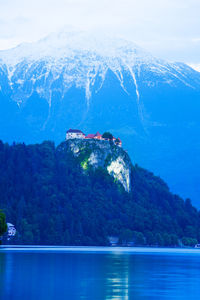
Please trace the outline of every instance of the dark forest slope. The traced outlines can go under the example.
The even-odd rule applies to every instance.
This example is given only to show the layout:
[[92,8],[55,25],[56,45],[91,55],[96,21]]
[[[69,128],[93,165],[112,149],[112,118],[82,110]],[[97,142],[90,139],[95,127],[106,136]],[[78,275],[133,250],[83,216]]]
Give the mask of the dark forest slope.
[[0,142],[0,206],[6,214],[7,221],[15,224],[17,231],[17,237],[11,243],[29,244],[90,245],[108,245],[108,236],[119,236],[121,241],[134,240],[136,244],[178,245],[178,240],[191,245],[200,240],[200,214],[191,204],[189,199],[185,201],[170,192],[167,186],[162,180],[151,173],[137,166],[131,166],[131,192],[127,194],[121,184],[115,181],[107,172],[105,168],[83,170],[79,159],[74,157],[72,152],[68,149],[67,144],[63,143],[57,147],[51,142],[33,145],[15,144],[11,146]]

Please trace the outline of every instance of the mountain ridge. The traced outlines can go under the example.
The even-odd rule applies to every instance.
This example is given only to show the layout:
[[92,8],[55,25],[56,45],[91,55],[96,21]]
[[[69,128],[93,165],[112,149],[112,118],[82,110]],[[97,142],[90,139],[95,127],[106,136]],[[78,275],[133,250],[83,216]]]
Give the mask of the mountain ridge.
[[[79,128],[87,132],[98,131],[102,132],[109,131],[121,137],[125,148],[136,162],[162,176],[169,184],[173,191],[179,193],[184,197],[190,197],[198,203],[200,192],[197,183],[200,179],[197,171],[200,167],[200,161],[199,156],[200,146],[197,138],[200,127],[199,117],[200,111],[200,73],[181,63],[170,63],[155,58],[133,44],[128,43],[123,47],[124,42],[120,40],[116,42],[119,52],[114,51],[115,45],[112,39],[106,39],[108,43],[107,51],[112,48],[110,56],[105,55],[106,43],[100,42],[101,46],[96,47],[98,53],[88,48],[93,37],[89,36],[88,41],[83,33],[81,43],[78,42],[81,34],[74,33],[67,40],[73,40],[72,49],[68,49],[64,34],[59,37],[60,45],[65,45],[64,49],[59,46],[58,58],[45,56],[41,59],[25,60],[19,61],[15,64],[5,59],[5,53],[9,54],[6,59],[15,57],[13,50],[4,53],[4,63],[1,50],[0,79],[0,139],[9,142],[18,141],[16,142],[36,143],[46,140],[54,140],[57,144],[62,140],[68,128]],[[45,50],[52,52],[57,46],[52,43],[56,38],[54,36],[43,41]],[[62,56],[65,51],[71,52],[70,57]],[[31,50],[37,58],[37,52],[31,44]],[[79,45],[78,51],[74,51],[75,45]],[[18,48],[18,52],[23,53],[22,48]],[[187,173],[192,174],[189,180]],[[85,44],[85,50],[80,48]]]
[[[127,72],[135,85],[137,99],[140,93],[138,87],[137,80],[144,65],[147,71],[158,76],[157,79],[169,84],[175,84],[175,79],[187,86],[193,88],[198,88],[193,86],[194,76],[191,81],[186,78],[183,71],[186,70],[192,75],[197,75],[196,82],[200,89],[200,75],[198,76],[193,69],[182,63],[171,63],[154,57],[146,51],[134,44],[121,39],[111,40],[105,37],[101,40],[95,39],[82,33],[74,34],[58,33],[41,40],[37,43],[23,44],[13,49],[0,51],[0,58],[4,67],[8,77],[8,84],[11,89],[11,94],[15,87],[19,93],[22,89],[25,97],[30,97],[34,91],[35,91],[46,99],[51,107],[51,97],[50,93],[45,93],[43,89],[52,88],[52,84],[62,76],[63,77],[62,84],[55,87],[60,89],[62,96],[74,83],[76,87],[85,89],[85,96],[88,102],[92,95],[92,87],[95,83],[97,77],[101,77],[101,83],[95,91],[96,93],[103,84],[107,71],[110,70],[115,74],[119,81],[122,88],[127,92],[124,82],[123,73]],[[21,101],[15,93],[12,97],[21,106]],[[27,90],[24,85],[27,80],[29,83],[29,94]],[[146,85],[152,85],[151,80],[146,80]],[[44,86],[47,78],[50,85]]]

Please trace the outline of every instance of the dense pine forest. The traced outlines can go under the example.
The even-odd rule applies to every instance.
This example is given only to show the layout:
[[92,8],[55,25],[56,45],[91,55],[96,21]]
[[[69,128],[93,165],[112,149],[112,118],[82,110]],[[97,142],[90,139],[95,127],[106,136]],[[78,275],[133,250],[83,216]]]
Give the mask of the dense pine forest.
[[[17,236],[9,243],[24,244],[78,245],[108,245],[110,236],[118,237],[121,244],[126,244],[131,241],[136,245],[146,245],[175,246],[179,245],[192,246],[200,240],[200,213],[191,204],[189,199],[184,200],[170,192],[168,186],[158,177],[136,165],[132,166],[131,189],[130,193],[125,192],[123,187],[118,183],[102,168],[84,171],[79,162],[70,151],[66,150],[63,146],[65,142],[56,147],[53,142],[46,141],[41,144],[30,145],[20,144],[7,145],[0,141],[0,207],[6,215],[6,221],[14,224],[17,230]],[[8,242],[4,236],[4,242]]]

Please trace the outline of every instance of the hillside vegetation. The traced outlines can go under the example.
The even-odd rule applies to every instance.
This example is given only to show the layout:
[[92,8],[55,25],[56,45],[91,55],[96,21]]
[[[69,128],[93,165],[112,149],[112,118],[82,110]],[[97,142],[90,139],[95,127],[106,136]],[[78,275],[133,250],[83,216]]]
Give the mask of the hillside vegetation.
[[182,242],[186,245],[193,245],[200,240],[200,213],[191,204],[189,198],[185,201],[176,195],[171,194],[167,185],[158,177],[136,165],[131,167],[131,188],[129,193],[125,191],[121,184],[108,174],[104,167],[83,169],[81,165],[80,158],[74,157],[73,153],[68,149],[66,141],[57,147],[50,140],[39,144],[32,145],[18,144],[11,145],[0,143],[0,207],[5,212],[7,221],[14,224],[17,230],[17,236],[10,243],[28,244],[77,245],[108,245],[108,236],[118,236],[120,243],[125,244],[132,240],[137,245],[159,245],[168,246],[177,245]]

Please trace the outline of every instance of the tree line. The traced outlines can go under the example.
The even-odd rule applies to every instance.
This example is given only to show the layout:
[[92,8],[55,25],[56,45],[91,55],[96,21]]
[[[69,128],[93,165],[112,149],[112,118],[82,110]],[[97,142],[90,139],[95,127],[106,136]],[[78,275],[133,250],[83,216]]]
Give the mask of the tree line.
[[[127,194],[120,183],[114,182],[113,178],[108,174],[105,168],[91,169],[84,171],[79,162],[69,150],[65,141],[56,147],[53,142],[49,141],[33,145],[18,144],[8,145],[0,141],[0,207],[6,215],[6,221],[14,224],[17,230],[17,234],[11,243],[22,244],[79,245],[108,245],[110,236],[118,237],[120,245],[126,245],[131,242],[135,245],[177,246],[179,245],[192,246],[200,240],[200,213],[191,203],[189,199],[184,200],[170,192],[168,187],[163,180],[137,165],[132,166],[131,192]],[[0,235],[4,232],[3,227],[3,213],[0,213]]]

